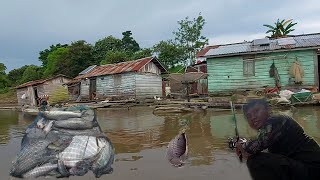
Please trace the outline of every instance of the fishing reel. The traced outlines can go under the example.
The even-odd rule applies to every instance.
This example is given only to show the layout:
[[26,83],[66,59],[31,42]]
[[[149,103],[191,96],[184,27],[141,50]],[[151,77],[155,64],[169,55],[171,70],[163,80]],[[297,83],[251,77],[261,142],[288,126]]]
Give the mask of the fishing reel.
[[235,138],[228,138],[228,145],[231,150],[232,150],[236,148],[237,139]]

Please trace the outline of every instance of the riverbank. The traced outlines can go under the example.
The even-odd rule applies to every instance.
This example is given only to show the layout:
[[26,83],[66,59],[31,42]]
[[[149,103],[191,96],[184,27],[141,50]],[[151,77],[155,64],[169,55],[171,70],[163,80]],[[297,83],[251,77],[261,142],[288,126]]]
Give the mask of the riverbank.
[[[169,99],[153,98],[137,100],[119,100],[115,101],[109,100],[102,101],[80,102],[70,102],[58,104],[54,104],[53,107],[65,107],[75,105],[86,105],[90,107],[95,109],[116,108],[122,108],[129,109],[133,107],[140,106],[149,106],[163,110],[181,111],[181,112],[197,110],[201,109],[203,110],[208,108],[215,109],[223,111],[226,110],[230,110],[230,101],[233,101],[236,108],[241,108],[243,104],[245,104],[248,99],[257,98],[262,98],[261,96],[257,96],[249,93],[250,94],[217,94],[213,96],[203,97],[199,98],[191,98],[189,103],[186,99]],[[312,98],[305,102],[297,102],[291,103],[285,102],[281,102],[278,98],[270,97],[268,98],[270,105],[274,108],[278,108],[287,109],[292,107],[305,106],[314,106],[319,105],[319,100]],[[4,94],[0,94],[0,109],[12,109],[20,111],[22,110],[20,106],[18,106],[16,95],[13,91]],[[37,109],[31,107],[28,109]]]
[[19,108],[18,105],[18,103],[15,91],[13,90],[9,90],[8,92],[2,93],[0,95],[0,109],[14,109]]

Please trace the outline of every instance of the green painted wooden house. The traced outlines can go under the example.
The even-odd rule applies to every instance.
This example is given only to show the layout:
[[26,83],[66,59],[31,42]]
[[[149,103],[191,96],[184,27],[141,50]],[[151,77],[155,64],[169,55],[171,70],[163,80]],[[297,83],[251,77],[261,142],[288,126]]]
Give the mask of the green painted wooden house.
[[[270,75],[270,68],[273,63],[277,69],[280,79],[281,88],[308,88],[315,87],[319,88],[319,74],[320,70],[318,65],[320,58],[320,33],[316,34],[298,35],[283,38],[273,39],[257,39],[250,42],[245,41],[245,42],[216,46],[210,49],[202,56],[206,58],[207,63],[208,83],[208,92],[214,92],[236,90],[247,90],[261,88],[266,86],[275,87],[275,78]],[[290,75],[290,71],[295,61],[300,63],[300,67],[304,72],[302,79],[299,83],[296,81],[295,77]]]

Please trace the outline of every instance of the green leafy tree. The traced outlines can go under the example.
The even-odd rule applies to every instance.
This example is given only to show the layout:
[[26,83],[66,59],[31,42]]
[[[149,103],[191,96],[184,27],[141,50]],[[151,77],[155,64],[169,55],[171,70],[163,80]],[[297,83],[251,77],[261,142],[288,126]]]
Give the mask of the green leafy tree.
[[132,35],[132,32],[130,31],[126,31],[122,33],[123,36],[121,42],[122,40],[122,44],[123,48],[125,51],[133,53],[140,50],[140,46],[139,45],[134,39],[131,35]]
[[179,22],[178,20],[179,27],[177,31],[172,33],[175,35],[174,40],[161,41],[153,47],[154,51],[158,56],[160,61],[164,64],[169,68],[172,68],[179,65],[183,65],[185,66],[191,64],[195,59],[196,53],[200,50],[206,45],[208,44],[208,39],[200,34],[205,24],[205,20],[200,13],[198,17],[191,20],[187,17]]
[[29,65],[24,65],[26,66],[23,66],[19,68],[14,69],[9,72],[7,76],[8,76],[8,80],[11,82],[11,86],[15,86],[20,84],[25,70],[26,70]]
[[61,47],[49,53],[48,57],[47,58],[47,65],[44,71],[44,77],[48,77],[53,76],[59,74],[67,74],[69,67],[68,68],[68,63],[69,59],[68,58],[69,48],[67,47]]
[[206,45],[208,44],[208,39],[205,37],[201,35],[201,30],[202,31],[205,24],[205,20],[201,14],[201,12],[196,19],[195,17],[192,21],[187,16],[184,20],[178,21],[179,26],[178,31],[174,32],[175,38],[175,40],[179,46],[183,48],[186,56],[185,63],[187,65],[189,60],[189,62],[191,62],[195,59],[196,53],[200,50]]
[[123,51],[108,51],[106,55],[106,58],[103,60],[102,60],[100,64],[102,65],[106,64],[110,64],[122,62],[127,61],[129,59],[127,53]]
[[171,41],[160,41],[159,43],[154,46],[154,52],[159,55],[158,56],[159,60],[165,65],[170,68],[171,68],[179,64],[179,63],[184,61],[184,56],[185,58],[184,52],[184,48],[183,48],[176,44]]
[[68,44],[63,44],[62,46],[59,42],[59,44],[53,45],[51,45],[49,49],[46,49],[42,51],[40,51],[39,55],[39,59],[42,63],[42,66],[45,67],[46,67],[48,62],[47,58],[49,54],[59,48],[64,47],[68,47]]
[[132,54],[131,59],[134,60],[146,57],[148,57],[152,56],[152,49],[150,48],[144,48],[146,49],[142,49],[138,51],[136,51],[136,52]]
[[294,31],[293,26],[294,26],[298,23],[293,23],[292,20],[293,19],[287,20],[284,19],[280,21],[278,18],[277,22],[274,23],[274,26],[266,24],[262,25],[269,28],[269,30],[265,32],[268,33],[266,34],[271,33],[270,37],[275,38],[286,37],[290,32]]
[[24,83],[29,81],[38,80],[42,78],[43,72],[43,68],[35,65],[29,65],[25,70],[24,72],[20,83]]
[[92,45],[83,40],[78,40],[80,41],[73,42],[69,47],[68,57],[68,62],[67,66],[68,68],[68,72],[63,73],[68,76],[73,77],[77,76],[81,71],[94,63],[94,60],[92,54]]
[[6,66],[2,63],[0,63],[0,89],[2,89],[9,86],[9,81],[8,81],[6,73],[5,74]]
[[106,55],[108,51],[118,51],[122,49],[122,42],[121,40],[114,37],[110,35],[110,36],[104,38],[97,41],[94,46],[93,49],[93,54],[94,62],[95,64],[99,64],[100,61],[105,59]]

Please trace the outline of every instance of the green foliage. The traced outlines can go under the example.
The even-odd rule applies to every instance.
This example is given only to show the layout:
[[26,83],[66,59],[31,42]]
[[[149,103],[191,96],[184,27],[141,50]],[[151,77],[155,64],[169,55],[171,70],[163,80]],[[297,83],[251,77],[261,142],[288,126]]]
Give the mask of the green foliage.
[[2,63],[0,63],[0,89],[4,88],[9,86],[9,79],[8,81],[7,76],[5,72],[6,68],[6,66]]
[[15,86],[20,84],[25,70],[26,70],[29,65],[26,65],[19,68],[15,69],[14,69],[9,72],[7,76],[9,81],[11,82],[11,86]]
[[40,51],[39,55],[39,59],[42,63],[42,66],[45,67],[47,66],[48,60],[47,58],[49,54],[59,48],[64,47],[68,47],[68,44],[63,44],[62,46],[59,42],[59,44],[53,45],[51,45],[49,49],[46,49],[42,51]]
[[134,60],[146,57],[148,57],[152,56],[152,49],[150,48],[144,48],[146,49],[142,49],[138,51],[136,51],[136,52],[132,54],[131,59]]
[[122,42],[121,40],[114,37],[110,35],[110,36],[104,38],[97,41],[94,46],[93,49],[93,54],[94,62],[95,64],[99,64],[100,61],[105,59],[106,55],[108,51],[118,51],[122,49]]
[[5,94],[11,92],[11,89],[8,87],[3,87],[5,88],[0,88],[0,94]]
[[45,78],[51,76],[59,74],[67,74],[64,72],[68,72],[68,58],[69,48],[67,47],[61,47],[49,53],[48,57],[47,58],[47,65],[44,71],[44,76]]
[[179,27],[177,32],[174,32],[175,37],[175,41],[177,42],[179,46],[183,48],[186,56],[185,63],[187,66],[188,60],[191,61],[195,60],[196,53],[200,50],[206,45],[208,44],[208,39],[200,34],[205,24],[205,20],[201,14],[201,12],[198,17],[193,19],[194,20],[189,20],[189,17],[186,17],[184,20],[178,21]]
[[29,65],[25,70],[24,72],[21,80],[20,83],[24,83],[29,81],[38,80],[42,78],[43,72],[43,68],[35,65]]
[[107,64],[123,62],[125,61],[138,59],[140,58],[147,57],[152,55],[152,50],[148,48],[144,49],[140,49],[139,45],[134,39],[132,36],[132,32],[130,31],[126,31],[122,33],[123,36],[121,40],[116,38],[112,36],[109,36],[96,42],[94,47],[93,48],[93,54],[94,62],[96,65],[99,61],[101,65],[102,64]]
[[126,31],[122,33],[123,37],[121,41],[122,41],[122,46],[125,51],[133,53],[140,50],[139,44],[135,41],[133,37],[131,37],[132,33],[131,31]]
[[179,65],[171,67],[168,71],[171,73],[179,73],[184,72],[184,70],[185,66],[181,65]]
[[264,26],[268,28],[269,28],[269,30],[265,32],[268,33],[266,34],[271,33],[271,36],[269,37],[276,38],[285,37],[291,32],[295,30],[296,29],[291,29],[298,23],[292,23],[292,19],[288,20],[283,19],[283,20],[280,21],[278,18],[277,22],[274,23],[274,26],[266,24],[262,25]]
[[160,41],[159,43],[154,46],[154,52],[158,54],[158,57],[161,62],[165,65],[170,68],[175,66],[176,65],[180,62],[183,62],[184,58],[184,49],[180,46],[176,44],[175,44],[171,41]]
[[69,50],[67,60],[68,58],[67,68],[68,66],[68,71],[64,73],[66,75],[70,77],[74,77],[78,75],[80,72],[89,66],[93,64],[94,60],[92,54],[92,45],[88,44],[87,42],[83,40],[79,40],[79,41],[74,42],[69,46]]
[[187,16],[184,20],[178,21],[179,27],[177,31],[172,33],[175,35],[174,40],[161,41],[153,47],[156,54],[158,54],[159,59],[162,63],[171,68],[180,64],[184,64],[185,66],[189,63],[195,60],[196,53],[200,50],[206,45],[208,44],[208,39],[200,34],[205,24],[205,20],[200,13],[198,17],[191,20]]
[[106,64],[110,64],[117,63],[127,61],[129,59],[126,53],[127,52],[121,51],[108,51],[106,55],[106,58],[99,63],[102,65]]
[[47,64],[44,68],[44,77],[46,77],[53,76],[58,74],[62,74],[66,75],[70,77],[74,77],[78,75],[79,72],[86,68],[94,63],[94,61],[92,53],[92,45],[88,44],[85,40],[80,40],[75,42],[71,43],[71,45],[52,48],[52,49],[48,54],[46,60],[47,60]]

